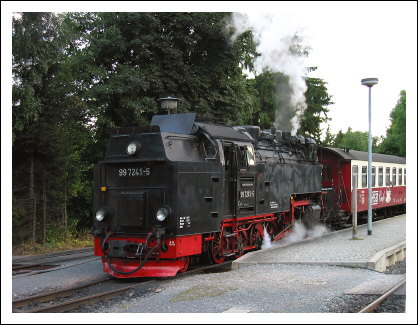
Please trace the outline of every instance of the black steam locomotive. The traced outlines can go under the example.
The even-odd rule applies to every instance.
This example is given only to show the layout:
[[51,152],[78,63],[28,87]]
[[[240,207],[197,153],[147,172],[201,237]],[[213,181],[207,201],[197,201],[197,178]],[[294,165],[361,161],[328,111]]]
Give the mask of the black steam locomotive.
[[309,226],[318,221],[321,214],[321,179],[322,165],[318,163],[316,144],[314,140],[274,129],[262,130],[256,126],[231,127],[207,122],[197,122],[195,113],[155,115],[149,127],[131,127],[115,129],[111,136],[105,158],[95,167],[94,188],[94,219],[95,255],[102,257],[104,271],[119,278],[173,276],[188,269],[192,257],[207,255],[213,263],[220,263],[230,257],[239,257],[247,251],[260,248],[264,236],[270,236],[271,240],[277,240],[289,232],[294,221],[299,219]]

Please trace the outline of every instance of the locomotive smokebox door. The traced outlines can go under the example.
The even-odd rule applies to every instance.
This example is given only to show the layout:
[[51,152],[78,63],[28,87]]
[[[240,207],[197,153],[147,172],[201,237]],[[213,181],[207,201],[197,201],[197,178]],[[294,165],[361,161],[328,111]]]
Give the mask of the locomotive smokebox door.
[[137,191],[139,192],[121,192],[117,199],[118,223],[120,227],[135,227],[144,226],[146,223],[148,197],[147,192]]

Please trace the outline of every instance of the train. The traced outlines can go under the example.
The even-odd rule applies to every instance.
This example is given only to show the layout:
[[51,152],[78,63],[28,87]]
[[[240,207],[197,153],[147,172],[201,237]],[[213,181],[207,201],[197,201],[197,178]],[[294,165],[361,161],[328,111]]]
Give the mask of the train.
[[[250,250],[259,250],[266,235],[273,241],[279,240],[291,231],[295,221],[301,221],[308,229],[319,223],[342,225],[348,222],[351,215],[350,191],[352,170],[363,170],[364,156],[358,152],[318,147],[313,139],[281,131],[274,128],[263,130],[256,126],[230,126],[197,119],[195,113],[154,115],[149,127],[126,127],[113,129],[104,159],[94,169],[94,215],[93,219],[94,255],[102,257],[103,271],[117,278],[146,277],[168,277],[187,271],[191,263],[206,258],[212,263],[221,263],[228,259],[238,258]],[[375,165],[380,186],[380,169],[395,168],[403,176],[390,176],[390,195],[387,184],[374,190],[377,210],[395,206],[399,209],[406,205],[406,160],[399,157],[392,162],[387,158]],[[367,196],[360,195],[359,213],[363,210]],[[365,191],[361,185],[357,191]]]
[[[327,208],[322,220],[336,229],[340,229],[351,223],[353,204],[353,189],[357,188],[357,208],[359,221],[364,221],[368,215],[368,152],[336,148],[318,147],[319,162],[323,165],[322,186],[322,196]],[[372,219],[376,220],[404,213],[406,212],[406,158],[390,155],[372,153],[372,182],[371,187],[372,193],[371,197]]]

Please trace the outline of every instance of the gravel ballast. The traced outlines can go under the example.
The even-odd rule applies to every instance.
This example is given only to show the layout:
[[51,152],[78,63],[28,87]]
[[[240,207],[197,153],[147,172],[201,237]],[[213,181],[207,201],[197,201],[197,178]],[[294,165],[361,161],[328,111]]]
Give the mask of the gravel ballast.
[[349,308],[355,300],[344,293],[362,282],[385,279],[385,274],[369,270],[343,267],[296,265],[255,265],[240,269],[227,272],[196,275],[180,278],[158,280],[158,286],[147,292],[132,292],[116,299],[93,306],[84,308],[79,312],[120,313],[219,313],[230,312],[253,313],[318,313],[357,312],[366,305],[370,296],[356,295],[357,304]]

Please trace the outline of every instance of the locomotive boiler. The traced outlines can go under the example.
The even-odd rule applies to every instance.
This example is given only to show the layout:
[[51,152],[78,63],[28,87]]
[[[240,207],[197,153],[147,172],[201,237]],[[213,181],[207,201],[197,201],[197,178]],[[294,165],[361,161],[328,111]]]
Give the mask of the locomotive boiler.
[[244,126],[234,127],[197,120],[195,112],[182,114],[155,115],[149,127],[132,127],[118,128],[112,131],[105,158],[95,167],[94,182],[94,223],[93,230],[95,255],[102,257],[104,271],[118,278],[173,276],[188,269],[192,258],[208,256],[212,263],[220,263],[229,258],[236,258],[248,251],[260,248],[264,235],[276,241],[290,231],[295,220],[299,219],[309,226],[318,221],[321,214],[321,177],[322,165],[318,163],[316,144],[314,140],[274,129],[262,130],[256,126]]

